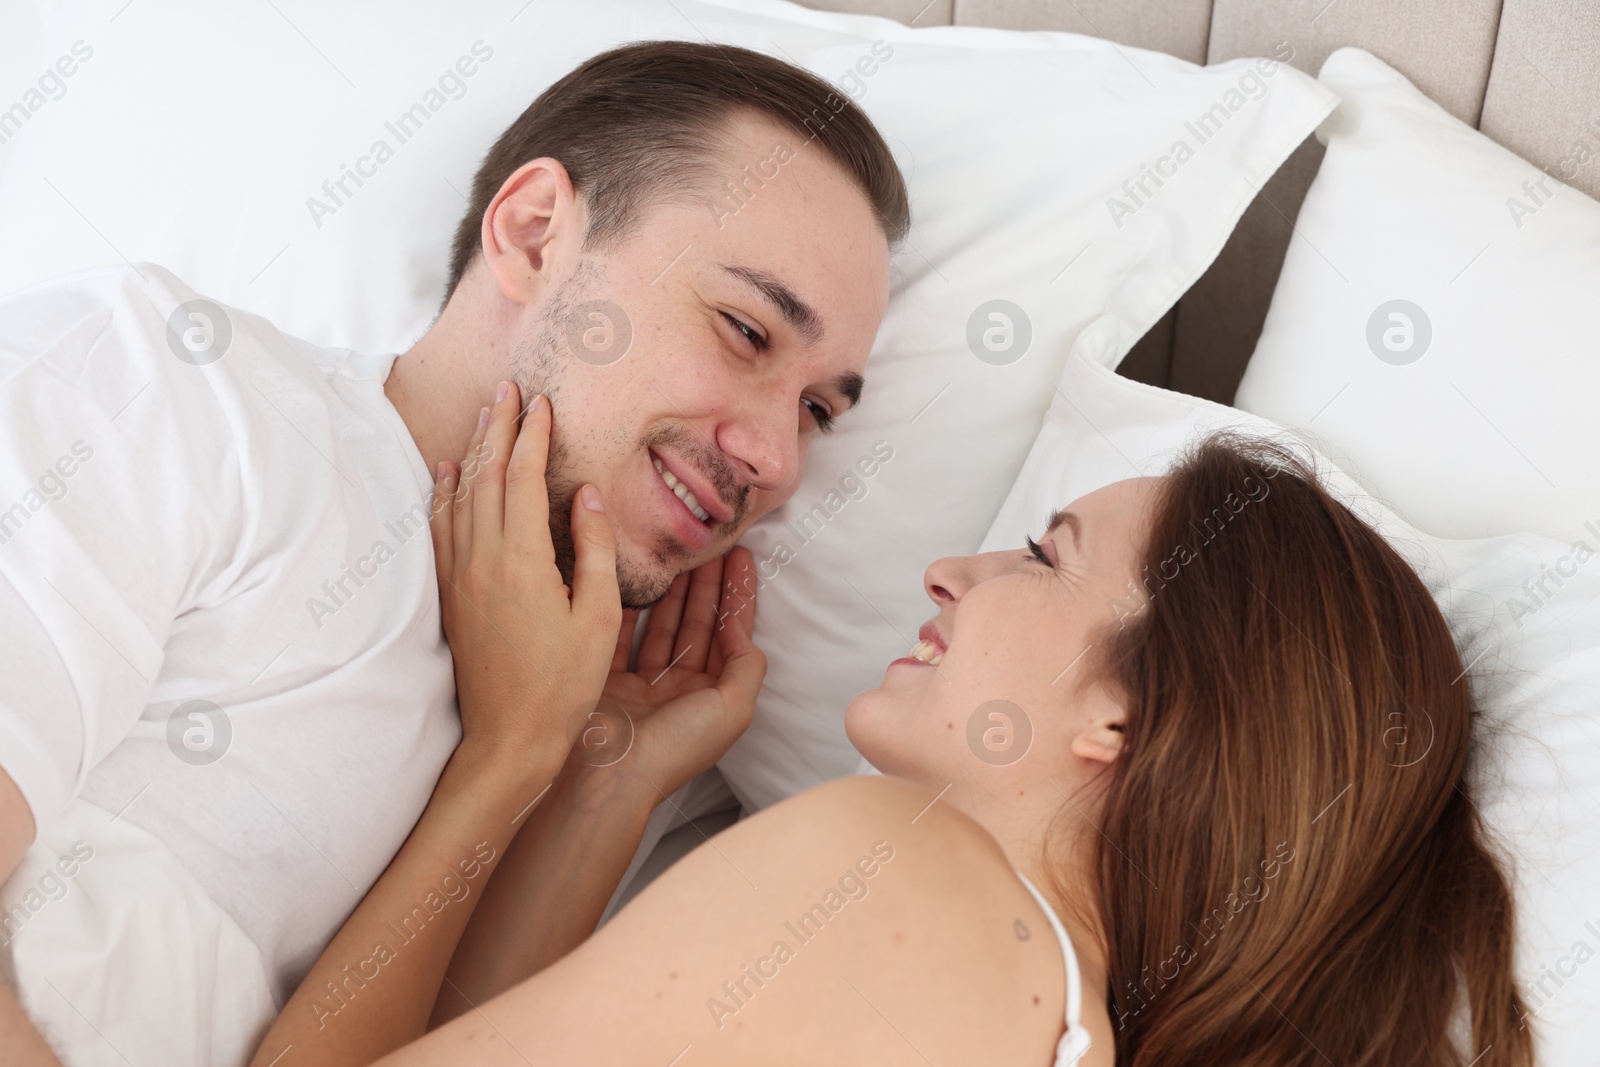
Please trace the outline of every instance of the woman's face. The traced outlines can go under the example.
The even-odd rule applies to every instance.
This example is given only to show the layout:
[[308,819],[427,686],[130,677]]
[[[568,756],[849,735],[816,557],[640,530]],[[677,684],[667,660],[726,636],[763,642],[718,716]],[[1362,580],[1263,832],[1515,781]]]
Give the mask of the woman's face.
[[880,687],[859,694],[847,709],[846,730],[853,744],[880,770],[949,791],[945,798],[989,824],[992,805],[1041,804],[1052,810],[1120,751],[1122,702],[1096,685],[1074,686],[1093,658],[1084,654],[1103,626],[1136,616],[1145,600],[1136,576],[1145,545],[1146,512],[1161,481],[1156,477],[1120,481],[1079,498],[1057,514],[1050,529],[1038,538],[1038,555],[1027,547],[936,561],[926,570],[924,585],[938,612],[922,631],[922,643],[889,665]]

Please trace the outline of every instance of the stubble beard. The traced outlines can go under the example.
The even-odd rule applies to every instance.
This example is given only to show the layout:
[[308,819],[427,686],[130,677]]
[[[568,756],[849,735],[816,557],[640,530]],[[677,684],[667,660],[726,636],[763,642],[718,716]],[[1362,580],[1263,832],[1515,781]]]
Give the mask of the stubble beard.
[[[565,322],[573,305],[585,298],[584,286],[599,273],[586,259],[553,295],[536,337],[522,339],[515,352],[511,376],[518,386],[524,403],[541,394],[550,402],[553,415],[560,406],[561,370],[570,360],[564,343]],[[553,422],[545,474],[548,495],[549,527],[556,565],[563,579],[570,588],[575,572],[576,552],[571,530],[572,509],[582,482],[576,475],[576,464],[570,444]],[[643,565],[618,546],[617,577],[623,608],[646,609],[666,596],[686,554],[686,547],[668,535],[661,535],[649,552],[651,566]]]

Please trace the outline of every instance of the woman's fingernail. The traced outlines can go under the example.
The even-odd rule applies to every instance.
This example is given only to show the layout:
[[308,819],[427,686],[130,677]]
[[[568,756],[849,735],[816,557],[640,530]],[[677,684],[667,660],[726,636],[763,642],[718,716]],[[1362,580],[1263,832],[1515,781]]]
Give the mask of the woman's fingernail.
[[495,395],[495,403],[497,404],[504,401],[509,392],[509,383],[505,381],[501,381],[497,387]]
[[477,424],[477,428],[481,430],[486,426],[490,416],[491,410],[489,406],[481,409]]
[[585,507],[593,511],[602,513],[605,511],[599,491],[592,485],[585,485],[579,494]]
[[545,399],[543,394],[537,394],[527,408],[529,413],[534,413],[538,412],[543,404]]
[[442,484],[448,476],[448,465],[447,461],[440,461],[436,469],[436,484]]

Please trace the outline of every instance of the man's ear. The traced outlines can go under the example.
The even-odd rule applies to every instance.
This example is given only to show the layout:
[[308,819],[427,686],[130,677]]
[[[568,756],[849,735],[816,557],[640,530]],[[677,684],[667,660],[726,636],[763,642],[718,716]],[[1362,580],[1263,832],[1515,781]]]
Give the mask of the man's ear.
[[580,257],[586,223],[585,212],[564,166],[554,158],[544,157],[527,162],[506,179],[484,213],[480,237],[483,261],[504,297],[516,304],[528,305],[541,297],[552,280],[570,271]]

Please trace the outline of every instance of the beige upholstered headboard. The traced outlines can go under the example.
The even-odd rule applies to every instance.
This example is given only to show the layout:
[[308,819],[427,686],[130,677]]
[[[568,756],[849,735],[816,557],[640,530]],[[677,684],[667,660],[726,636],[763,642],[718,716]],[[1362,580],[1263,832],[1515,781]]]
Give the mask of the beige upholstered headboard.
[[[1345,45],[1361,46],[1391,64],[1457,117],[1591,196],[1600,197],[1600,0],[802,0],[811,6],[887,16],[915,26],[957,24],[1073,32],[1173,54],[1199,64],[1273,53],[1280,41],[1294,48],[1293,65],[1314,76],[1329,53]],[[1131,378],[1230,403],[1258,337],[1303,197],[1320,163],[1322,147],[1309,138],[1258,195],[1214,265],[1131,352],[1120,369]],[[1577,158],[1589,161],[1572,173]]]

